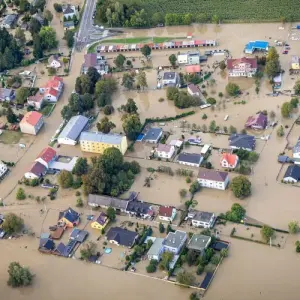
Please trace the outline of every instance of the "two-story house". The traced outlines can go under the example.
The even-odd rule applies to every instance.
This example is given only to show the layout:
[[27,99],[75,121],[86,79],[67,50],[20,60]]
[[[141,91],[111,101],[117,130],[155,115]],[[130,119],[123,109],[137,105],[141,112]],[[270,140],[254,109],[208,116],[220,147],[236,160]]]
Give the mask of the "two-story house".
[[21,132],[34,135],[37,135],[44,123],[43,115],[40,113],[35,111],[31,111],[26,113],[20,123],[20,128]]
[[236,59],[228,59],[227,61],[227,65],[228,73],[229,77],[253,77],[257,71],[257,59],[255,58],[250,58],[242,57],[244,58]]
[[199,172],[198,177],[198,181],[200,185],[200,186],[210,188],[216,189],[225,190],[227,186],[229,183],[229,177],[227,172],[224,172],[215,170],[205,169],[201,169]]
[[159,144],[156,150],[157,156],[161,158],[167,159],[171,159],[173,156],[175,152],[175,147],[171,145],[163,144]]
[[169,232],[167,236],[163,242],[163,246],[164,252],[166,251],[174,253],[176,255],[179,253],[185,244],[187,239],[187,233],[183,231],[177,230],[174,232]]
[[223,153],[221,158],[220,163],[223,168],[234,169],[235,169],[238,163],[239,159],[239,157],[235,154],[227,153]]

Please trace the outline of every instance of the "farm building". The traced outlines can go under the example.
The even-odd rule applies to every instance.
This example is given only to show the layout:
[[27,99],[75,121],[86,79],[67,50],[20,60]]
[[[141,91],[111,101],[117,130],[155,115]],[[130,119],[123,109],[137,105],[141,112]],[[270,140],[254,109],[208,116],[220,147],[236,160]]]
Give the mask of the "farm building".
[[265,41],[250,41],[245,47],[244,52],[248,54],[252,54],[256,51],[263,51],[267,52],[269,47],[269,43]]

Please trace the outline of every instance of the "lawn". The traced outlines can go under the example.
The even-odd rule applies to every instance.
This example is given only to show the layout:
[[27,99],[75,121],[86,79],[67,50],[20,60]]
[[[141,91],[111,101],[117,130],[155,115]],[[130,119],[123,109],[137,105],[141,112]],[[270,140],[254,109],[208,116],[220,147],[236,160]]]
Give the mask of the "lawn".
[[0,136],[0,143],[9,144],[17,144],[20,140],[22,136],[22,133],[19,131],[13,131],[3,130],[3,132]]
[[44,116],[49,117],[53,111],[54,109],[56,104],[46,104],[41,110],[41,112]]

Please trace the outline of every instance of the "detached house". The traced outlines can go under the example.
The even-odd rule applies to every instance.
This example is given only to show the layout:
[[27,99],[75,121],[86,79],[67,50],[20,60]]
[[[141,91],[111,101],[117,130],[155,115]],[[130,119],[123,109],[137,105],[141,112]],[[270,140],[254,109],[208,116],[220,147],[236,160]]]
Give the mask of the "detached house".
[[162,80],[162,84],[165,86],[176,86],[179,82],[179,75],[175,72],[164,72],[163,78]]
[[156,150],[157,156],[161,158],[170,159],[172,158],[175,152],[175,147],[171,145],[163,144],[159,144]]
[[191,210],[188,214],[188,218],[192,220],[192,224],[194,227],[211,228],[212,228],[214,223],[215,217],[214,213],[206,212]]
[[211,241],[211,237],[209,236],[198,234],[193,234],[192,238],[190,240],[187,245],[187,249],[195,251],[201,254],[203,254],[205,250],[209,245]]
[[15,91],[13,89],[5,88],[0,88],[0,101],[8,101],[8,102],[12,101],[15,97]]
[[47,168],[49,168],[52,161],[53,162],[56,158],[56,152],[53,148],[49,147],[48,147],[44,149],[43,150],[38,156],[35,161],[40,163],[46,167]]
[[293,155],[294,163],[296,164],[300,164],[300,138],[299,136],[298,140],[293,149]]
[[227,62],[227,66],[229,77],[253,77],[257,71],[257,59],[255,58],[250,58],[242,57],[244,58],[236,59],[228,59]]
[[216,170],[203,169],[199,171],[198,177],[198,181],[200,185],[200,186],[210,188],[225,190],[229,182],[229,177],[227,172],[218,171]]
[[96,53],[88,53],[84,55],[84,62],[82,66],[82,72],[83,74],[87,74],[88,69],[91,67],[95,68],[99,74],[103,75],[108,73],[108,68],[107,61],[102,57],[99,59]]
[[48,67],[57,69],[61,67],[62,65],[62,64],[58,55],[51,55],[48,60]]
[[185,53],[179,54],[178,53],[177,60],[179,64],[184,64],[193,65],[200,64],[200,52],[198,51],[193,51]]
[[245,134],[232,134],[229,138],[229,145],[231,149],[241,149],[249,151],[253,151],[255,149],[256,143],[255,137]]
[[256,130],[263,130],[266,128],[267,124],[267,116],[264,114],[260,112],[254,116],[250,116],[247,121],[245,125],[246,128],[250,128]]
[[21,132],[34,135],[38,135],[37,134],[43,125],[44,124],[43,115],[40,113],[35,111],[31,111],[26,113],[20,123],[20,128]]
[[77,6],[71,5],[65,5],[67,6],[63,7],[63,11],[64,17],[66,20],[70,20],[73,19],[74,15],[77,19],[78,17],[78,11],[76,7]]
[[158,143],[158,142],[161,137],[163,133],[162,129],[160,128],[150,128],[146,133],[143,138],[142,140],[145,142],[152,143]]
[[239,159],[239,158],[236,154],[224,153],[223,152],[220,163],[223,168],[235,169],[238,163]]
[[106,238],[109,242],[119,246],[119,245],[124,246],[130,248],[134,245],[138,237],[138,233],[124,229],[120,227],[111,227],[107,233]]
[[109,223],[109,219],[107,215],[105,213],[101,212],[99,216],[95,218],[93,222],[91,223],[91,227],[95,229],[103,230],[107,225]]
[[63,91],[63,85],[64,87],[63,78],[61,77],[55,76],[47,82],[45,86],[39,88],[40,93],[44,95],[43,96],[44,100],[46,100],[50,102],[57,102]]
[[149,218],[154,215],[154,211],[152,209],[151,205],[145,202],[140,201],[136,200],[131,200],[133,201],[129,201],[125,212],[132,216],[136,216],[138,218],[142,218],[144,219]]
[[203,156],[200,155],[202,154],[192,153],[181,152],[178,157],[177,160],[178,163],[181,164],[190,166],[195,167],[199,167],[201,164],[203,160]]
[[74,227],[78,226],[78,225],[80,221],[80,214],[76,212],[76,211],[69,207],[69,208],[65,210],[60,212],[59,214],[58,223],[65,223],[67,227]]
[[201,97],[202,95],[202,94],[199,87],[197,85],[193,84],[189,84],[187,88],[188,93],[192,96]]
[[177,230],[174,232],[169,232],[167,236],[163,242],[163,250],[166,251],[173,253],[176,255],[179,253],[185,244],[187,239],[187,233],[183,231]]
[[35,95],[31,96],[28,97],[27,100],[28,105],[33,106],[36,110],[40,110],[41,109],[43,104],[45,100],[44,99],[44,95],[39,92],[38,91]]
[[283,178],[283,181],[287,183],[298,183],[296,182],[300,181],[300,166],[296,165],[290,165],[287,169],[287,170]]
[[26,172],[24,175],[25,178],[28,179],[38,179],[47,174],[47,169],[44,165],[39,162],[34,162],[31,166]]
[[176,216],[177,211],[176,210],[174,207],[170,206],[160,206],[159,210],[159,214],[158,215],[160,220],[166,221],[168,222],[172,222]]

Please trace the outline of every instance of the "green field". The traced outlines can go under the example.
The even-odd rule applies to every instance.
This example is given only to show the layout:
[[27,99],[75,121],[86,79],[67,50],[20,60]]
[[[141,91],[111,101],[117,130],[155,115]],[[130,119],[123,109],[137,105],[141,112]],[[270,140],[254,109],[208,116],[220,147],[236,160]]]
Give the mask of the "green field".
[[[150,16],[157,12],[180,14],[184,14],[191,13],[197,21],[197,15],[201,15],[198,19],[203,19],[205,14],[208,20],[214,15],[218,15],[222,22],[261,22],[280,21],[283,17],[288,21],[295,21],[300,20],[299,2],[296,0],[180,0],[161,0],[157,1],[149,0],[141,0],[137,3],[141,5]],[[120,3],[128,5],[132,3],[136,3],[136,0],[119,0]]]

